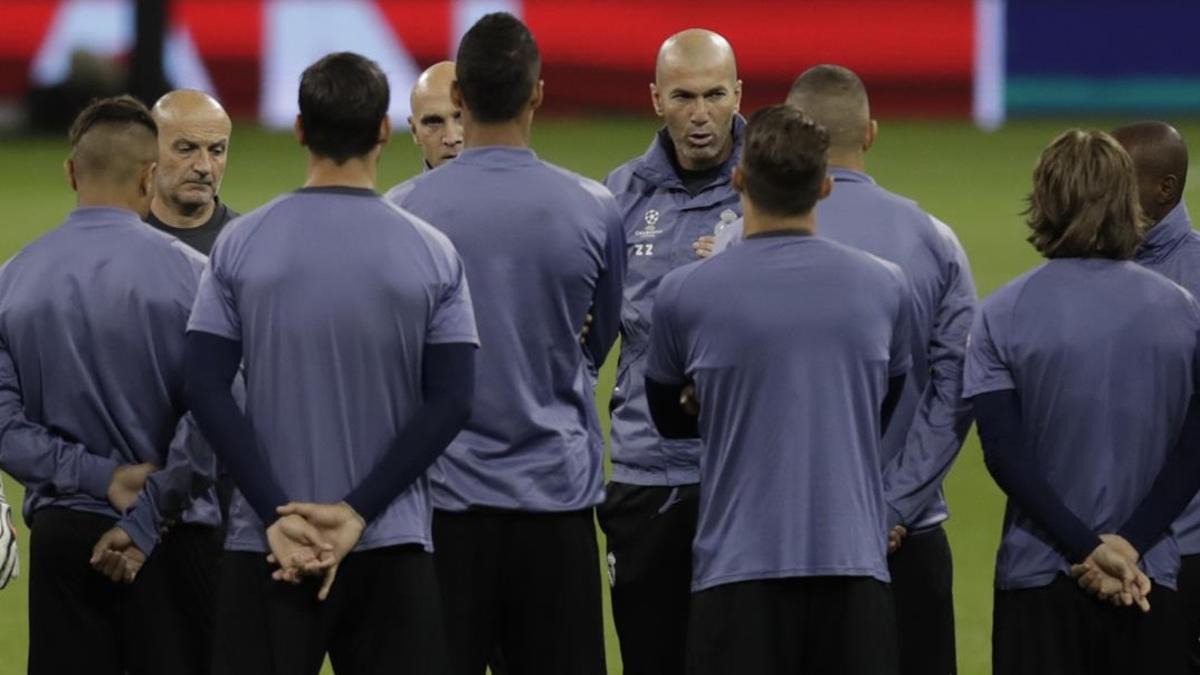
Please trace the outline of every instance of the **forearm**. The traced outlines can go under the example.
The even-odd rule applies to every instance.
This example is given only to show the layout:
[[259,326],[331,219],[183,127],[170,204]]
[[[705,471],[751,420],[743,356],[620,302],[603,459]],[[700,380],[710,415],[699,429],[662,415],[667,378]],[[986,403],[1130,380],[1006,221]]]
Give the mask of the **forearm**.
[[886,432],[902,395],[907,377],[904,374],[889,378],[887,391],[881,406],[881,436]]
[[1193,396],[1176,446],[1159,472],[1150,490],[1129,519],[1118,532],[1138,551],[1143,553],[1168,531],[1172,522],[1180,515],[1200,489],[1200,400]]
[[1015,391],[1008,390],[982,394],[973,398],[972,403],[979,427],[986,465],[998,485],[1015,504],[1058,542],[1072,562],[1081,562],[1101,543],[1098,536],[1068,509],[1037,469],[1039,462],[1023,438],[1020,405]]
[[165,468],[150,474],[134,505],[124,516],[119,523],[143,552],[149,555],[158,542],[164,525],[179,518],[212,486],[216,476],[216,459],[190,414],[181,419],[169,450]]
[[368,523],[382,513],[392,501],[419,479],[442,453],[469,419],[474,391],[475,345],[455,343],[427,345],[422,366],[423,401],[384,457],[344,500]]
[[682,439],[699,438],[698,416],[690,414],[685,410],[681,402],[684,385],[664,385],[647,376],[645,383],[647,400],[650,412],[659,433],[663,438]]
[[257,447],[254,430],[237,403],[231,389],[241,358],[241,343],[207,333],[193,331],[188,335],[186,400],[198,426],[218,459],[229,471],[238,487],[264,524],[268,525],[276,520],[276,508],[288,502]]

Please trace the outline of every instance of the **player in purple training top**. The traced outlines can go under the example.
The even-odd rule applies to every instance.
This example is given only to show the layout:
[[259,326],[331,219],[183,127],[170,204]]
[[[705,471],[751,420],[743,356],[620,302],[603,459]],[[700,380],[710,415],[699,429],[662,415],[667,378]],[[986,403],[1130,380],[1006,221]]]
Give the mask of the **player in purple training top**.
[[[1038,672],[1066,673],[1121,672],[1185,673],[1186,669],[1179,596],[1174,592],[1181,557],[1170,526],[1200,486],[1200,409],[1195,398],[1200,340],[1200,304],[1181,287],[1131,261],[1144,235],[1132,159],[1105,133],[1069,130],[1050,143],[1035,168],[1028,210],[1029,240],[1048,261],[994,292],[983,304],[970,333],[963,392],[974,406],[988,469],[1009,498],[996,566],[992,669],[999,675]],[[1128,606],[1108,607],[1081,591],[1070,574],[1084,575],[1080,582],[1120,605],[1143,604],[1153,582],[1149,614]]]
[[[688,672],[699,674],[811,672],[884,675],[897,672],[895,619],[888,585],[886,508],[882,480],[881,441],[909,369],[911,297],[900,268],[871,255],[816,236],[813,206],[833,188],[825,169],[829,134],[792,105],[762,108],[750,118],[742,158],[733,175],[745,214],[745,242],[726,253],[676,269],[663,278],[654,310],[646,379],[647,397],[659,431],[667,438],[701,437],[699,528],[693,548],[692,602],[688,638]],[[698,421],[679,404],[691,386],[699,404]]]
[[[497,645],[512,673],[599,675],[605,672],[600,575],[593,508],[603,499],[603,440],[594,402],[595,375],[616,339],[625,264],[624,240],[614,199],[604,186],[540,160],[529,147],[533,116],[543,97],[538,46],[526,27],[510,14],[485,15],[465,34],[456,57],[457,77],[452,94],[463,115],[465,148],[457,158],[404,184],[389,196],[445,233],[461,253],[473,289],[482,345],[473,416],[432,470],[435,555],[447,617],[447,630],[455,675],[481,675]],[[588,313],[593,321],[581,347],[580,336]]]
[[[196,419],[241,490],[233,502],[219,594],[215,670],[224,673],[319,673],[327,651],[336,670],[350,672],[445,673],[447,657],[432,555],[431,508],[426,471],[470,415],[477,334],[464,269],[452,244],[434,228],[387,202],[374,191],[377,162],[389,135],[387,79],[376,64],[356,54],[336,52],[310,66],[301,77],[297,134],[310,153],[306,185],[236,220],[219,238],[204,276],[188,328],[188,398]],[[229,389],[244,354],[247,404],[243,416]],[[283,568],[272,571],[266,553]],[[300,585],[276,585],[271,576]],[[306,575],[323,572],[323,583]]]
[[[1138,263],[1167,277],[1200,299],[1200,234],[1194,230],[1183,196],[1186,184],[1188,165],[1188,151],[1184,139],[1177,129],[1163,122],[1143,121],[1118,128],[1111,133],[1132,157],[1138,177],[1139,197],[1143,213],[1152,224],[1134,259]],[[1200,498],[1195,498],[1173,527],[1179,545],[1182,562],[1177,587],[1183,599],[1188,628],[1185,636],[1192,672],[1200,674]]]
[[203,597],[194,594],[214,572],[212,555],[190,555],[211,545],[219,515],[211,484],[215,467],[211,453],[183,413],[185,327],[203,266],[203,256],[141,222],[150,208],[157,157],[157,127],[145,106],[130,97],[99,100],[81,112],[72,128],[68,173],[79,203],[62,224],[25,247],[0,270],[0,467],[26,486],[24,517],[31,528],[29,606],[29,672],[34,674],[93,673],[100,675],[208,672],[209,635]]
[[629,675],[682,675],[685,671],[686,626],[690,599],[691,547],[696,530],[700,442],[694,439],[663,439],[651,421],[643,386],[652,309],[660,279],[670,270],[710,254],[715,232],[741,216],[741,206],[731,183],[731,171],[739,159],[745,123],[739,112],[741,89],[734,52],[727,39],[709,30],[689,29],[668,37],[659,48],[651,90],[654,109],[664,122],[644,153],[614,170],[605,181],[618,203],[627,241],[627,270],[621,319],[620,363],[611,402],[612,477],[597,516],[606,536],[609,581],[624,670]]

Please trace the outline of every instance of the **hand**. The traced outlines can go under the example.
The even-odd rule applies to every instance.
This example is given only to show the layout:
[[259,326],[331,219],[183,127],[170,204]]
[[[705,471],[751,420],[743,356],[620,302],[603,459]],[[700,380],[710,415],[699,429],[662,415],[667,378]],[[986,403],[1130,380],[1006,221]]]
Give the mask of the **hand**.
[[681,390],[679,402],[681,406],[687,414],[694,416],[698,416],[700,411],[699,408],[699,402],[697,398],[694,384],[687,384]]
[[102,535],[94,547],[90,561],[92,567],[115,583],[132,583],[148,557],[135,544],[126,531],[115,526]]
[[301,576],[319,574],[323,573],[334,564],[331,546],[314,526],[299,515],[285,515],[274,522],[266,531],[270,552],[267,562],[281,566],[272,575],[274,579],[298,584]]
[[[278,508],[277,512],[286,517],[300,517],[320,531],[320,536],[331,545],[332,565],[326,568],[324,581],[318,593],[318,598],[323,601],[328,597],[340,563],[354,548],[366,527],[364,519],[346,502],[335,504],[291,503]],[[284,577],[276,575],[277,580]]]
[[1120,535],[1107,534],[1100,536],[1102,544],[1095,549],[1082,564],[1072,566],[1072,574],[1078,581],[1080,587],[1104,601],[1108,601],[1117,606],[1129,606],[1135,603],[1145,613],[1151,609],[1147,597],[1152,587],[1151,580],[1136,566],[1141,555]]
[[157,470],[155,465],[147,463],[132,465],[121,465],[114,471],[107,490],[107,497],[110,503],[118,513],[123,514],[134,504],[149,474]]
[[907,531],[905,527],[897,525],[898,526],[893,527],[888,536],[888,553],[891,554],[897,551],[901,546],[905,537],[907,536]]
[[707,258],[712,256],[714,252],[716,237],[711,235],[706,235],[698,238],[693,244],[693,249],[700,258]]
[[586,345],[587,338],[590,333],[590,329],[593,322],[593,316],[589,313],[585,316],[585,321],[581,331],[579,340],[582,345]]

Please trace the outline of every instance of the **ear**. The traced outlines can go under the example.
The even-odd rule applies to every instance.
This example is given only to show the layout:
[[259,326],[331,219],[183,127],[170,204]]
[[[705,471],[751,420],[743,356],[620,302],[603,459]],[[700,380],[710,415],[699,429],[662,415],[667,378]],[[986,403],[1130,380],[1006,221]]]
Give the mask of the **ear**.
[[69,185],[73,191],[78,191],[78,183],[76,177],[76,170],[73,159],[69,157],[64,162],[64,169]]
[[461,110],[465,110],[465,106],[463,105],[462,94],[456,79],[451,84],[450,95],[451,101],[453,106]]
[[834,182],[832,176],[826,174],[822,181],[818,195],[818,201],[822,200],[828,197],[833,192]]
[[655,83],[650,83],[649,87],[652,100],[652,105],[657,116],[662,117],[664,114],[658,90]]
[[302,119],[300,115],[297,115],[293,128],[294,134],[301,146],[306,146],[306,142],[302,123]]
[[381,145],[387,145],[390,139],[391,133],[391,125],[390,118],[386,113],[381,121],[378,144]]
[[1178,177],[1170,173],[1162,179],[1159,185],[1156,197],[1156,201],[1160,204],[1167,204],[1172,202],[1180,191],[1180,183]]
[[867,152],[873,145],[877,138],[879,129],[877,120],[872,119],[869,124],[863,146],[863,153]]
[[539,79],[534,88],[530,101],[530,106],[531,110],[535,110],[541,107],[544,101],[544,81]]
[[745,181],[745,177],[740,165],[734,165],[731,175],[731,185],[735,192],[742,194],[744,191]]
[[153,197],[155,186],[155,179],[157,167],[157,162],[150,162],[143,165],[140,176],[139,185],[139,195],[145,197]]
[[407,118],[407,122],[414,144],[419,144],[419,140],[418,138],[416,124],[412,115]]
[[740,111],[740,105],[742,97],[743,87],[743,83],[740,79],[735,82],[734,91],[735,100],[734,107],[734,112],[736,113]]

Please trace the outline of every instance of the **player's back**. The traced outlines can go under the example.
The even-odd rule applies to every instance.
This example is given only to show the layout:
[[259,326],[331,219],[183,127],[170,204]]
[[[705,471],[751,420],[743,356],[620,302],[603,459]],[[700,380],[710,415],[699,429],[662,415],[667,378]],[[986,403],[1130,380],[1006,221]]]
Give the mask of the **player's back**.
[[[86,447],[91,453],[125,463],[151,462],[162,465],[183,409],[182,392],[186,324],[203,265],[203,258],[167,235],[154,231],[130,211],[108,208],[85,208],[74,211],[63,224],[31,243],[6,264],[0,274],[0,334],[19,377],[25,413],[30,420]],[[109,514],[109,505],[82,492],[69,496],[43,495],[58,505]],[[36,510],[40,494],[30,506]]]
[[605,247],[612,227],[619,229],[612,197],[603,186],[541,161],[527,148],[488,147],[467,149],[453,161],[416,179],[407,194],[392,194],[398,204],[420,216],[446,234],[460,252],[473,293],[481,347],[478,363],[476,394],[471,419],[432,471],[435,505],[452,511],[478,506],[540,511],[570,511],[594,505],[602,496],[602,439],[593,399],[593,380],[578,339],[605,268]]
[[[670,302],[671,335],[685,335],[678,349],[686,358],[701,406],[700,427],[705,446],[701,461],[701,514],[695,549],[694,589],[750,578],[825,575],[873,576],[886,582],[884,505],[880,469],[880,413],[889,378],[907,370],[907,292],[899,269],[872,256],[814,236],[775,234],[753,237],[720,256],[670,272],[660,287],[659,303]],[[655,378],[653,362],[647,377]]]
[[[1111,532],[1121,527],[1148,490],[1174,443],[1193,390],[1200,307],[1182,287],[1131,262],[1096,259],[1056,259],[1020,277],[993,294],[982,306],[979,331],[973,332],[968,352],[969,370],[964,396],[1015,387],[1020,399],[1026,442],[1032,443],[1040,465],[1028,469],[1040,473],[1074,513],[1095,532]],[[1026,516],[1010,505],[997,564],[997,583],[1002,589],[1042,585],[1068,570],[1067,560],[1046,542],[1044,533]],[[1172,585],[1179,556],[1173,537],[1167,537],[1143,555],[1147,572],[1159,583]]]
[[[271,469],[291,499],[328,503],[341,501],[385,455],[421,401],[421,355],[440,302],[457,291],[462,269],[453,248],[442,234],[366,189],[326,187],[302,189],[284,196],[232,223],[218,240],[210,264],[215,300],[203,291],[189,328],[241,341],[245,362],[247,412]],[[404,543],[430,544],[428,486],[423,478],[402,494],[368,528],[357,546],[366,548]],[[241,496],[234,500],[229,549],[262,550],[262,526]],[[474,342],[474,335],[461,330],[463,342]]]

